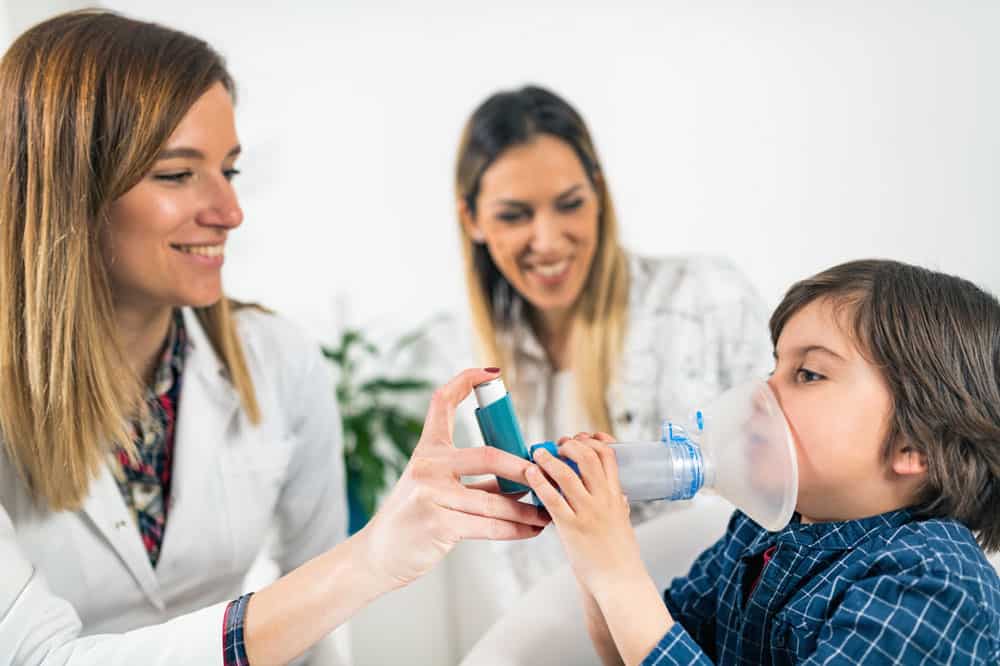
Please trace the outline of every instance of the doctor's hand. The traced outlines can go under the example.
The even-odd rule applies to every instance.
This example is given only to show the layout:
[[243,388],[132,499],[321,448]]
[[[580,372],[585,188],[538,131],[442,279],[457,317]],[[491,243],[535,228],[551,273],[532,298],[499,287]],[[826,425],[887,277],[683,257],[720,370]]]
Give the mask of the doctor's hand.
[[452,441],[455,410],[476,385],[496,377],[498,373],[479,369],[471,369],[463,372],[434,393],[420,439],[403,474],[371,521],[357,536],[364,545],[362,550],[374,575],[390,589],[406,585],[430,570],[459,542],[466,539],[513,540],[536,536],[551,519],[533,505],[516,501],[517,496],[500,495],[496,480],[464,484],[461,476],[487,474],[523,482],[526,470],[533,466],[527,461],[493,447],[456,449]]
[[251,664],[288,663],[382,594],[407,584],[427,572],[462,539],[519,539],[537,535],[551,519],[532,505],[517,502],[515,498],[499,494],[496,480],[474,484],[462,484],[462,475],[491,474],[522,482],[530,462],[491,447],[456,449],[452,442],[455,409],[476,384],[495,378],[497,373],[476,369],[463,372],[435,393],[418,443],[406,469],[376,515],[360,532],[254,594],[248,603],[245,637]]

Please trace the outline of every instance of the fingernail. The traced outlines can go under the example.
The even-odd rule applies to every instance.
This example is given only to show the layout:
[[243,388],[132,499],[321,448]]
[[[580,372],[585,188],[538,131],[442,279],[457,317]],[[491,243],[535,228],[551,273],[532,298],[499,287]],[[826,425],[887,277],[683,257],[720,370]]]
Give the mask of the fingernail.
[[484,371],[495,374],[500,372],[500,368],[498,367],[488,367],[483,369],[486,370]]
[[532,465],[526,469],[525,474],[526,478],[530,479],[534,479],[538,476],[539,472],[536,466]]
[[547,449],[543,448],[538,448],[534,454],[534,457],[538,458],[539,457],[550,457],[551,455]]

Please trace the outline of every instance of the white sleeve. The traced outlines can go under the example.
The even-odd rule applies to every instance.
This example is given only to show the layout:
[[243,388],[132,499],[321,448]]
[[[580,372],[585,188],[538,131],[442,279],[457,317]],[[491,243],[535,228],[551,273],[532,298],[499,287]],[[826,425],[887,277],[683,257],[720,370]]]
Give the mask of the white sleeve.
[[13,525],[5,509],[0,505],[0,664],[15,666],[106,666],[144,664],[152,666],[174,666],[178,664],[221,665],[223,660],[222,646],[223,618],[228,603],[222,603],[155,625],[122,634],[109,634],[80,637],[81,621],[73,607],[65,600],[52,593],[42,576],[37,572],[19,547]]
[[347,511],[342,425],[336,401],[332,370],[321,354],[318,346],[308,346],[311,352],[302,354],[302,362],[284,386],[283,404],[289,411],[292,434],[296,441],[286,480],[276,508],[277,532],[272,554],[282,573],[287,573],[346,539]]

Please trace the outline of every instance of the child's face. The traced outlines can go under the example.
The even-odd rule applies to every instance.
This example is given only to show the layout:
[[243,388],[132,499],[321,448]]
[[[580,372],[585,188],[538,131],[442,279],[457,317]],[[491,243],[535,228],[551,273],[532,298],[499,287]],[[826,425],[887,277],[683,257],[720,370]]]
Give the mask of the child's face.
[[846,326],[849,307],[837,308],[828,300],[817,300],[804,307],[787,322],[776,345],[776,366],[769,383],[774,391],[788,420],[796,446],[799,468],[799,492],[797,509],[806,522],[846,520],[870,516],[909,505],[924,470],[908,448],[897,446],[887,462],[882,453],[892,413],[892,397],[881,373],[861,355]]

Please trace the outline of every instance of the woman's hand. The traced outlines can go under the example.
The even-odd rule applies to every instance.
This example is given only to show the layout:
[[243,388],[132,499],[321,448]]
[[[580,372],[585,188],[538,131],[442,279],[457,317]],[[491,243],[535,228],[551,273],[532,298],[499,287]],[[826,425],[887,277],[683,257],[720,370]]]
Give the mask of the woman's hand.
[[382,594],[408,583],[431,569],[457,543],[464,539],[515,539],[536,536],[551,519],[535,507],[499,494],[496,481],[463,485],[461,475],[492,474],[515,480],[524,479],[524,471],[533,464],[492,447],[456,450],[451,442],[455,409],[476,384],[496,377],[496,373],[468,369],[436,392],[428,412],[421,438],[402,476],[372,521],[360,532],[254,594],[248,605],[245,638],[251,664],[287,663]]
[[497,373],[471,368],[460,374],[434,394],[419,442],[403,474],[371,522],[357,535],[364,545],[363,551],[374,575],[391,589],[405,585],[426,573],[462,539],[510,540],[534,537],[551,519],[531,504],[517,502],[517,496],[500,495],[496,479],[476,484],[462,484],[462,475],[491,474],[518,481],[525,479],[525,471],[533,466],[527,461],[493,447],[455,449],[452,440],[455,409],[476,385],[496,377]]

